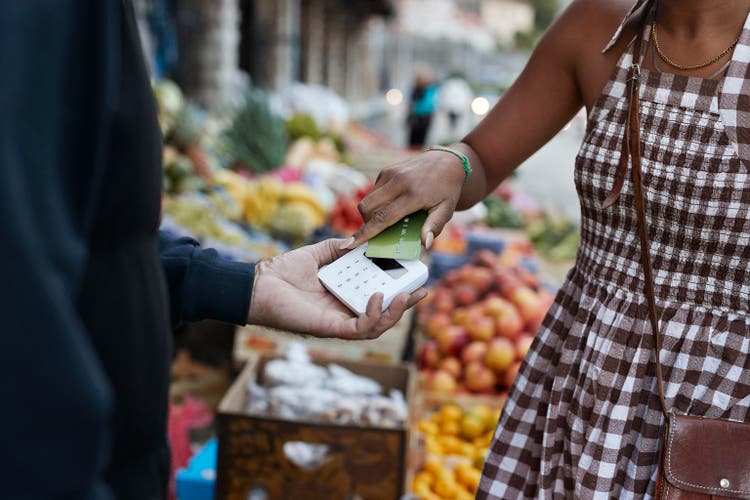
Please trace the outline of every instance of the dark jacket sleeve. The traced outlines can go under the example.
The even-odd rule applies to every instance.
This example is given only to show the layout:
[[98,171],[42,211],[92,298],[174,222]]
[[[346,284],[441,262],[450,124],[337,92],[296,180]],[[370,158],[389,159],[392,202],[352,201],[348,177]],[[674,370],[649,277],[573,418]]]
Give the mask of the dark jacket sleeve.
[[0,455],[0,495],[4,498],[50,498],[107,499],[112,497],[100,478],[108,460],[111,438],[112,390],[75,307],[86,260],[90,219],[97,202],[96,195],[110,106],[117,79],[117,14],[115,1],[30,0],[2,3],[0,10],[0,231],[0,332],[4,341],[0,353],[0,426],[4,451]]
[[254,265],[226,260],[221,257],[213,249],[201,249],[196,241],[190,238],[174,238],[161,231],[159,238],[161,261],[165,271],[170,295],[170,310],[173,327],[183,321],[196,321],[204,319],[213,319],[241,325],[246,325],[254,277]]

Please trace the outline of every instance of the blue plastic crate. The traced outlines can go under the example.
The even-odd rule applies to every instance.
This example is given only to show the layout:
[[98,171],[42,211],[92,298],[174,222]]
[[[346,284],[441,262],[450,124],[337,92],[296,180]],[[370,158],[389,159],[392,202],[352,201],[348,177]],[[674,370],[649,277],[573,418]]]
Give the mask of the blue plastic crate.
[[475,231],[469,231],[466,236],[468,248],[467,253],[469,255],[473,255],[476,251],[483,250],[489,250],[497,254],[502,253],[506,245],[506,240],[503,235],[493,231]]
[[179,469],[176,475],[176,495],[178,500],[214,500],[214,487],[216,475],[217,449],[217,441],[215,438],[208,441],[201,450],[190,460],[187,468]]
[[448,272],[461,266],[469,262],[469,258],[468,255],[458,255],[445,253],[433,252],[431,256],[428,285],[432,285],[442,279]]

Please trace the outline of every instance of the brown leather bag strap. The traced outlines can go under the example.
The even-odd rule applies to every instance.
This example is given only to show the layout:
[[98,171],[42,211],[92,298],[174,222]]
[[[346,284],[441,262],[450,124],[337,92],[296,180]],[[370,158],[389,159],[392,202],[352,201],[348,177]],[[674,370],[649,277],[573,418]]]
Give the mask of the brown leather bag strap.
[[669,412],[666,402],[661,364],[659,355],[661,348],[661,339],[656,308],[653,273],[650,256],[650,242],[648,234],[648,224],[646,214],[645,196],[643,190],[642,181],[639,107],[640,68],[642,40],[648,12],[645,8],[635,42],[633,53],[633,62],[629,70],[626,90],[626,94],[629,101],[627,119],[625,127],[625,137],[617,174],[613,191],[604,202],[605,207],[611,205],[617,198],[624,179],[625,172],[629,158],[631,165],[631,176],[633,187],[641,254],[641,263],[644,274],[645,293],[649,310],[649,319],[654,339],[654,351],[657,381],[661,408],[666,419]]
[[659,354],[661,350],[661,338],[656,308],[653,273],[650,256],[650,243],[648,233],[645,200],[642,184],[642,176],[640,150],[638,81],[640,77],[640,66],[634,63],[634,68],[631,69],[633,82],[630,97],[627,128],[629,132],[629,145],[631,160],[631,176],[633,184],[634,200],[637,217],[641,254],[641,263],[644,274],[644,285],[649,311],[649,318],[654,339],[654,353],[658,388],[662,412],[667,418],[668,410],[665,398],[662,370]]

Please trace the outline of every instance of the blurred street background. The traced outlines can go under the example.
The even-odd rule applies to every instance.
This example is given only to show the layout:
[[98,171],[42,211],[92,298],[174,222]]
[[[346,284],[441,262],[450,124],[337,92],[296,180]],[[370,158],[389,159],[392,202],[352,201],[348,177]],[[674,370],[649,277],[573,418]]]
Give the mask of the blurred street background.
[[[155,78],[172,78],[188,98],[212,113],[224,113],[242,99],[249,85],[287,96],[297,106],[329,119],[332,127],[342,128],[348,120],[357,121],[384,139],[383,148],[402,148],[407,145],[409,100],[417,71],[426,70],[436,84],[452,86],[438,101],[425,143],[451,143],[463,137],[482,117],[520,73],[537,38],[567,1],[547,0],[136,0],[143,41]],[[585,117],[581,114],[569,127],[518,170],[518,184],[545,204],[574,219],[579,217],[572,177],[573,161],[585,129]],[[324,109],[330,102],[298,102],[317,98],[304,88],[320,88],[342,99],[336,111]],[[374,158],[364,158],[367,167],[380,169],[399,156],[390,151],[381,156],[373,150]]]

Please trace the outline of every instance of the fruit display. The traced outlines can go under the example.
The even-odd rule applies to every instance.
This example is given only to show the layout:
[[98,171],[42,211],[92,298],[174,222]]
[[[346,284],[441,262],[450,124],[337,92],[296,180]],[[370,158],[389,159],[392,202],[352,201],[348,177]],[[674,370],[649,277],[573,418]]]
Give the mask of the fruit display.
[[493,196],[489,196],[482,202],[487,208],[487,214],[484,220],[485,224],[490,227],[521,228],[524,224],[520,213],[506,200]]
[[[303,104],[286,95],[287,105],[271,106],[271,96],[258,89],[249,89],[243,102],[225,117],[212,116],[185,98],[177,85],[167,79],[155,83],[153,89],[158,104],[160,125],[164,139],[163,151],[165,224],[180,235],[185,230],[205,243],[217,244],[226,256],[245,256],[255,254],[254,250],[248,253],[245,240],[263,234],[282,245],[296,247],[328,238],[351,234],[363,223],[356,206],[372,185],[367,176],[347,165],[347,150],[342,134],[347,127],[334,127],[321,117],[330,117],[333,110],[321,105],[312,107],[323,113],[311,113]],[[198,213],[206,203],[212,205],[207,213]],[[334,112],[341,119],[349,115]]]
[[352,196],[345,196],[341,195],[337,197],[336,202],[330,216],[330,225],[333,230],[342,234],[350,235],[357,231],[363,223],[363,219],[358,209],[358,204],[372,188],[371,184],[357,190]]
[[187,101],[176,84],[167,79],[154,84],[153,90],[158,106],[158,119],[164,142],[163,160],[164,174],[163,182],[165,193],[176,194],[197,191],[205,187],[205,182],[210,178],[212,169],[216,167],[216,162],[206,152],[206,134],[207,114],[193,103]]
[[439,235],[435,239],[431,248],[431,253],[436,253],[454,255],[462,255],[466,253],[467,249],[467,243],[465,229],[459,225],[447,224]]
[[170,196],[165,201],[161,229],[177,235],[188,234],[223,254],[236,260],[253,261],[272,257],[288,250],[287,246],[270,238],[269,236],[250,232],[234,222],[227,216],[238,210],[232,197],[216,191],[208,195],[197,193],[190,193],[178,196]]
[[494,402],[500,408],[492,408],[486,404],[470,404],[460,405],[454,402],[445,402],[433,413],[419,420],[416,426],[418,461],[419,465],[411,482],[412,493],[423,500],[444,499],[473,499],[478,487],[482,467],[489,448],[500,413],[503,399],[498,397]]
[[569,260],[575,258],[579,243],[579,228],[571,221],[558,216],[553,216],[546,214],[527,227],[527,232],[539,253],[545,257],[554,260]]
[[511,265],[505,252],[499,255],[487,250],[475,252],[470,263],[448,272],[419,306],[420,328],[425,334],[419,352],[418,362],[427,390],[445,393],[462,392],[493,394],[506,390],[512,383],[523,359],[527,353],[553,299],[552,293],[544,287],[537,276],[519,265]]
[[214,176],[214,182],[225,189],[242,209],[242,216],[245,222],[255,228],[266,231],[275,236],[296,242],[300,242],[312,235],[314,231],[325,223],[327,214],[313,189],[301,182],[293,182],[285,183],[275,176],[267,175],[250,179],[228,170],[220,170]]

